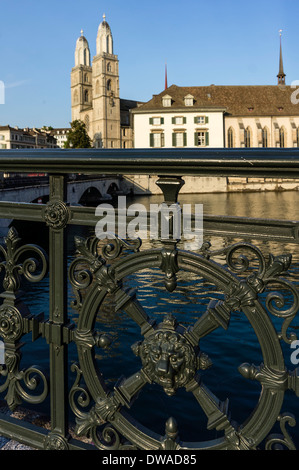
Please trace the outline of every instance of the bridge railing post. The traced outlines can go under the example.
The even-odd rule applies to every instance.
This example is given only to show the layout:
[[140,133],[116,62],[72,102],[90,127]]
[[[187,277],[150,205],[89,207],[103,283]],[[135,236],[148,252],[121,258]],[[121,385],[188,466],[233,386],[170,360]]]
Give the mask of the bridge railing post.
[[[50,175],[49,179],[50,187],[50,196],[49,201],[44,212],[44,218],[49,228],[49,268],[50,300],[49,319],[52,329],[52,333],[50,339],[50,357],[51,419],[52,435],[56,436],[60,439],[66,439],[68,431],[67,414],[67,346],[62,342],[61,333],[62,326],[66,324],[67,320],[67,271],[66,248],[66,228],[69,214],[66,202],[66,183],[64,175]],[[60,333],[55,335],[55,331]]]

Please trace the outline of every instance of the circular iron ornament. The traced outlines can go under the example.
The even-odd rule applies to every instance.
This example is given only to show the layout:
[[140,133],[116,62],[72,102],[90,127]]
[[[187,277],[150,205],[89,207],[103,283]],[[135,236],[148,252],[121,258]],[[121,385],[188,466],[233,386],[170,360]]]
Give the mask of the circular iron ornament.
[[44,449],[47,450],[69,450],[69,446],[67,440],[63,437],[58,434],[52,433],[50,433],[45,437],[44,442]]
[[[130,402],[146,383],[156,382],[162,386],[167,394],[173,395],[181,385],[196,398],[208,419],[208,429],[224,430],[223,438],[201,442],[184,443],[177,438],[169,444],[172,449],[203,449],[226,450],[255,449],[266,438],[276,422],[282,406],[288,378],[279,338],[267,312],[259,300],[253,288],[227,269],[205,256],[177,250],[177,265],[179,270],[183,270],[205,279],[215,285],[229,300],[221,306],[217,305],[199,319],[191,330],[185,330],[170,317],[161,324],[155,327],[140,315],[138,324],[145,339],[133,346],[133,351],[141,358],[142,368],[136,374],[116,385],[113,392],[108,389],[95,358],[94,346],[96,345],[91,336],[85,340],[86,333],[94,330],[97,315],[109,291],[114,291],[110,271],[109,287],[105,286],[103,274],[97,278],[102,280],[91,284],[87,295],[80,305],[80,309],[75,341],[77,346],[80,367],[87,389],[96,405],[90,414],[76,414],[80,417],[79,432],[83,432],[92,423],[97,426],[104,422],[110,422],[118,433],[138,449],[151,450],[164,449],[166,441],[163,437],[142,426],[125,411],[124,406],[130,407]],[[209,359],[199,349],[198,338],[205,336],[215,325],[228,327],[230,312],[237,306],[238,311],[243,312],[254,330],[262,351],[263,361],[260,368],[247,365],[240,366],[239,370],[244,378],[257,378],[261,384],[261,392],[256,408],[246,421],[239,425],[230,420],[226,402],[221,402],[201,383],[200,370],[209,367]],[[129,255],[113,264],[114,286],[116,293],[118,283],[127,276],[148,268],[161,268],[162,260],[161,249],[152,249]],[[168,377],[158,374],[157,370],[163,371],[163,367],[171,372]],[[136,306],[134,299],[127,297],[126,302]],[[170,360],[175,350],[175,356],[170,368]],[[182,373],[185,367],[188,373]],[[128,312],[126,305],[123,310]]]
[[60,201],[56,201],[52,202],[48,202],[45,209],[43,214],[46,224],[53,229],[58,230],[65,228],[68,222],[69,218],[69,210],[67,206],[64,202]]
[[14,342],[22,336],[23,329],[23,325],[22,316],[18,309],[12,306],[2,305],[0,308],[0,336],[6,341],[10,341]]

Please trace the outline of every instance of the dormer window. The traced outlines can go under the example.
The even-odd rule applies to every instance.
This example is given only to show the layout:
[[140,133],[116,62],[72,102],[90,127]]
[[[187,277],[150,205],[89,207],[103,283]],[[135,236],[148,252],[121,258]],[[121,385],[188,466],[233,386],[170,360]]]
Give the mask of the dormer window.
[[184,99],[185,106],[193,106],[194,102],[194,97],[190,94],[189,94],[185,96]]
[[165,95],[164,97],[163,95],[162,102],[163,107],[169,107],[171,106],[171,102],[172,102],[171,96],[167,95]]

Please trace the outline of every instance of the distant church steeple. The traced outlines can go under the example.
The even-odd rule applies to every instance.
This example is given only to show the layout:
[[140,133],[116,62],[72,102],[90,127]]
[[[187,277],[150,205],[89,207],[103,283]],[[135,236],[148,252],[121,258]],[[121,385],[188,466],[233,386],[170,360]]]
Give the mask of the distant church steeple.
[[76,43],[75,56],[75,66],[79,66],[82,65],[90,67],[90,52],[89,45],[87,40],[84,36],[83,34],[83,30],[81,28],[81,35],[78,39]]
[[282,30],[279,31],[280,35],[280,51],[279,68],[279,72],[277,76],[278,78],[278,85],[285,85],[285,78],[286,76],[284,72],[283,65],[282,51],[281,36]]

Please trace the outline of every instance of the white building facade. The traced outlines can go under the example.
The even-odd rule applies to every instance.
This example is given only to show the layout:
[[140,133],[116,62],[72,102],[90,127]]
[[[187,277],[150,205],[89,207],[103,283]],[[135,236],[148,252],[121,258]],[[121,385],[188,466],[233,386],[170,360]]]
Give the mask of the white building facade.
[[168,148],[173,147],[179,148],[188,147],[207,147],[220,148],[224,146],[223,122],[223,109],[213,110],[207,108],[185,109],[183,108],[179,109],[174,113],[167,110],[153,110],[147,113],[143,113],[142,110],[137,108],[133,111],[134,121],[134,144],[136,148],[155,148],[164,147]]
[[294,99],[296,91],[292,87],[278,84],[277,86],[217,86],[213,85],[206,87],[178,87],[173,85],[158,95],[154,95],[150,101],[132,110],[134,130],[134,144],[136,148],[164,147],[169,148],[179,147],[198,148],[208,147],[213,148],[225,147],[230,148],[258,148],[262,147],[289,148],[299,146],[299,100]]
[[[131,110],[134,128],[134,144],[136,148],[196,148],[204,150],[206,148],[290,148],[299,146],[299,100],[293,99],[297,90],[282,83],[269,86],[227,86],[185,87],[171,86],[158,95],[154,95],[151,100],[135,109]],[[299,189],[299,181],[280,179],[250,178],[250,181],[245,178],[201,178],[196,181],[188,177],[181,193],[204,192],[213,192],[254,190],[286,190]],[[154,191],[153,178],[149,183],[151,187],[147,187],[146,179],[142,178],[138,183],[152,192]]]

